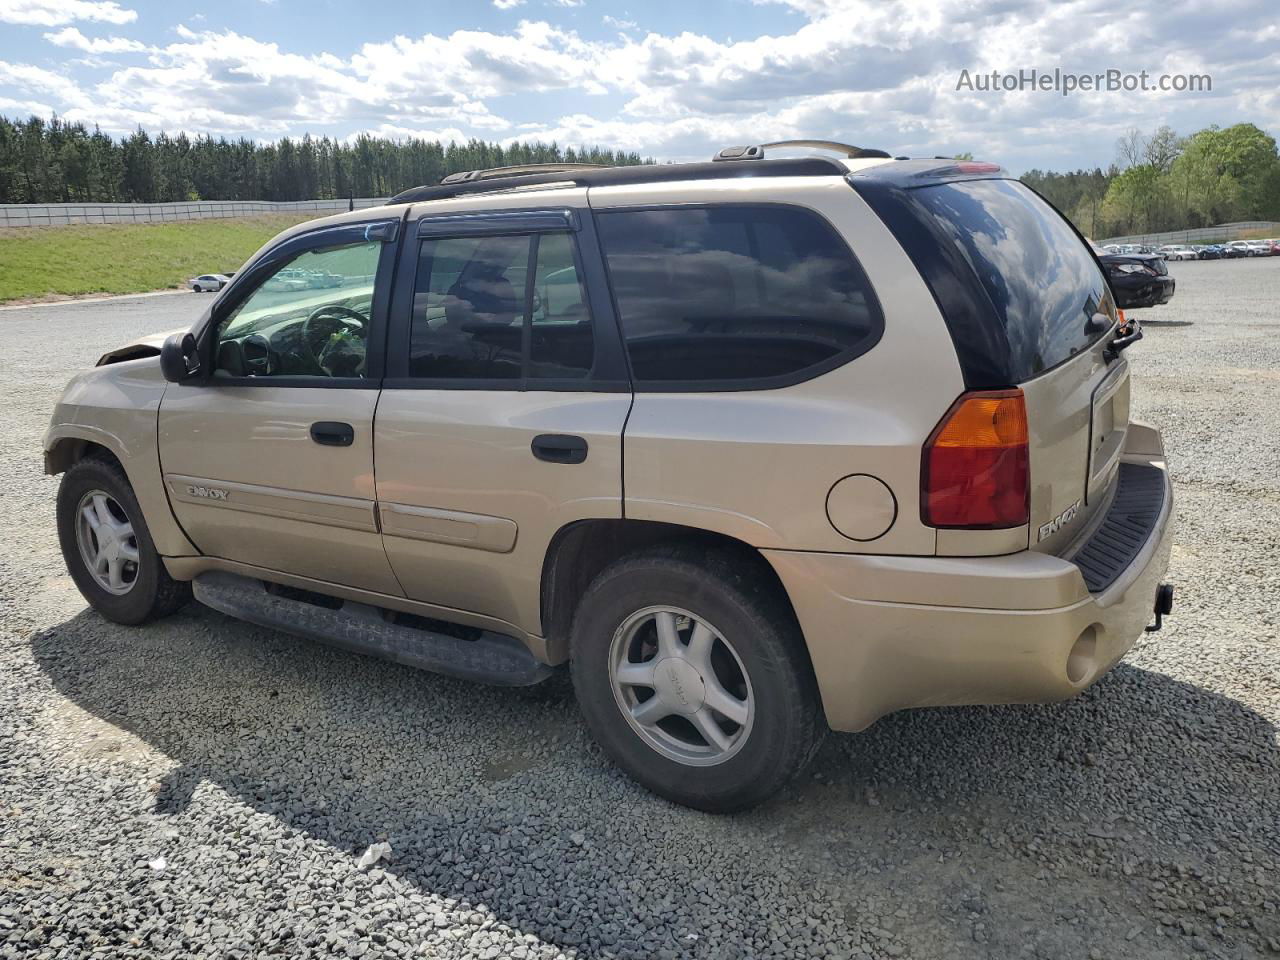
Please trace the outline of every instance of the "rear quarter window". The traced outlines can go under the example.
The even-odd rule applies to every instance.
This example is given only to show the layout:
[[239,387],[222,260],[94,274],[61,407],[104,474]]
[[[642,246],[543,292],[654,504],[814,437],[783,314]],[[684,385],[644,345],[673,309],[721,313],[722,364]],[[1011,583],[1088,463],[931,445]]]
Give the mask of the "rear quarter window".
[[946,183],[914,189],[915,198],[932,214],[945,235],[963,252],[991,303],[1009,345],[1008,369],[1015,382],[1028,379],[1061,363],[1095,343],[1106,330],[1089,329],[1094,313],[1112,311],[1107,283],[1089,249],[1060,214],[1027,187],[1015,181],[990,179]]
[[661,390],[746,389],[788,385],[834,368],[871,348],[884,330],[881,309],[868,280],[849,248],[829,224],[809,210],[778,205],[718,205],[714,206],[608,211],[596,216],[636,387]]

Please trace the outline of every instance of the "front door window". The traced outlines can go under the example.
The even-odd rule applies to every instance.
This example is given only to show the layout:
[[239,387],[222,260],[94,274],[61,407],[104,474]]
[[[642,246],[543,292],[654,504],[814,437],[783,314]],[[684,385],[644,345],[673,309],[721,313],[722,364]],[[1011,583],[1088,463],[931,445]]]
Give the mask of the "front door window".
[[253,293],[218,325],[214,377],[271,377],[362,378],[367,375],[366,352],[375,279],[383,244],[376,242],[363,242],[305,251],[275,270]]

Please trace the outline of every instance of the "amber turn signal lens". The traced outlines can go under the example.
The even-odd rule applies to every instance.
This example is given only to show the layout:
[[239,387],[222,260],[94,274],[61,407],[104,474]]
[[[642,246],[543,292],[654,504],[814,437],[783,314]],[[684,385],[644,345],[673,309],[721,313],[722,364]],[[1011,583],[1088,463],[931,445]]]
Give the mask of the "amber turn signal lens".
[[1006,447],[1026,444],[1028,439],[1025,406],[1021,390],[968,394],[957,403],[935,433],[932,442],[935,446],[958,447]]

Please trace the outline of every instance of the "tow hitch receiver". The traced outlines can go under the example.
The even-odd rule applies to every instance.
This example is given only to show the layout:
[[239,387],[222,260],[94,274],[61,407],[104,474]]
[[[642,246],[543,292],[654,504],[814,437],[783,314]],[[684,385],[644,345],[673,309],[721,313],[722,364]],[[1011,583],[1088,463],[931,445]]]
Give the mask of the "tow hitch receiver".
[[1156,632],[1162,628],[1162,617],[1170,614],[1173,608],[1174,596],[1174,586],[1166,583],[1158,586],[1155,597],[1154,607],[1155,623],[1146,627],[1145,632]]

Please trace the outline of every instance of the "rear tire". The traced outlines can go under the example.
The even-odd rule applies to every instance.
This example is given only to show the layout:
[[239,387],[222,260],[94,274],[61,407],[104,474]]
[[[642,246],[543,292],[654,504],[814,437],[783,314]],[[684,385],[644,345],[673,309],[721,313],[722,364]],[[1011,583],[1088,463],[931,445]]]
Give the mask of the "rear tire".
[[154,546],[141,509],[122,468],[114,461],[89,457],[74,464],[62,478],[57,497],[57,525],[61,549],[70,575],[87,603],[109,620],[126,625],[138,625],[173,613],[191,599],[190,583],[172,580]]
[[773,583],[763,583],[750,563],[731,553],[667,546],[622,559],[604,570],[589,587],[575,617],[571,637],[571,668],[576,694],[592,734],[612,759],[638,782],[669,800],[705,811],[723,813],[750,808],[769,798],[804,769],[827,731],[803,640],[788,604]]

